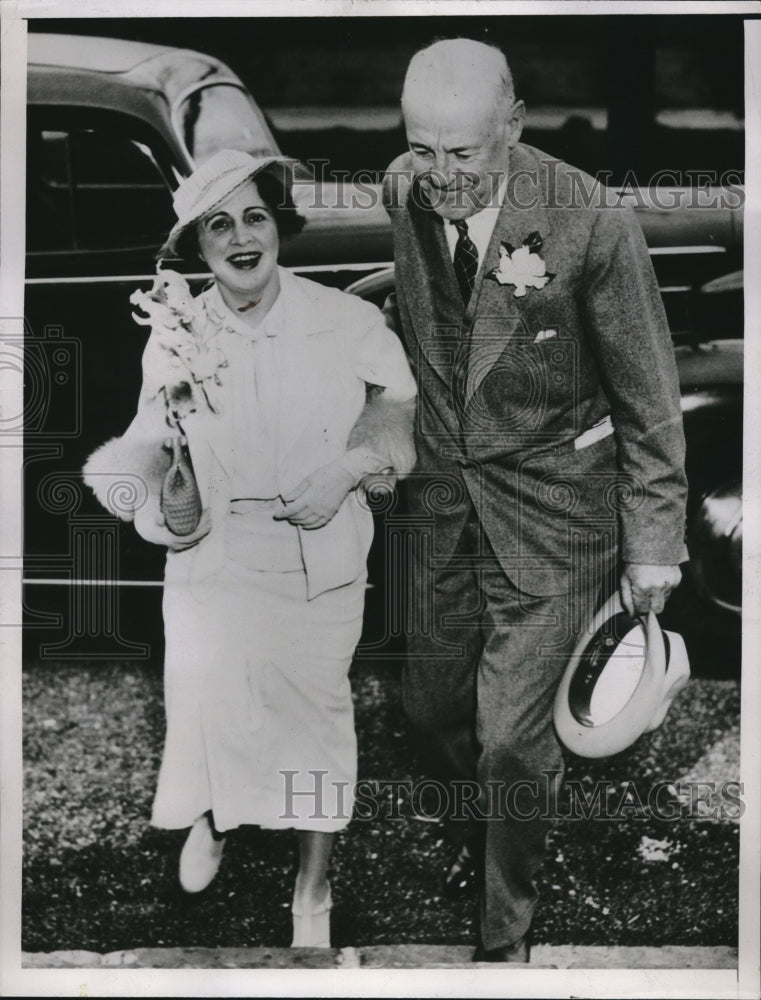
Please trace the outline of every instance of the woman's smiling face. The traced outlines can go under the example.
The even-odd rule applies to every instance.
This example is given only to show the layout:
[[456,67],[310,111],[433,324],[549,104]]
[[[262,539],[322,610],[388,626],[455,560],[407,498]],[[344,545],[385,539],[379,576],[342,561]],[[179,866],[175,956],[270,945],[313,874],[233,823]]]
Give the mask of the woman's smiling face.
[[277,261],[279,246],[278,230],[271,211],[260,196],[255,181],[250,180],[236,190],[222,203],[198,222],[197,232],[200,255],[208,265],[223,292],[228,291],[229,305],[244,306],[278,290]]

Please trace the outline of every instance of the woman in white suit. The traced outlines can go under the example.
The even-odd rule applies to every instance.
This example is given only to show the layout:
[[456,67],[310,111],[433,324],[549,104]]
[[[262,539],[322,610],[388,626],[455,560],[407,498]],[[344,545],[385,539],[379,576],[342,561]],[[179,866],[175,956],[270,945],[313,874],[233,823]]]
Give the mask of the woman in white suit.
[[[225,832],[243,824],[298,830],[301,860],[293,898],[294,945],[329,946],[330,887],[326,877],[334,833],[349,824],[356,776],[356,745],[348,670],[361,631],[372,518],[357,487],[366,475],[390,470],[402,475],[412,468],[411,417],[415,385],[399,342],[376,308],[354,297],[294,276],[277,265],[280,238],[304,225],[289,194],[292,174],[289,163],[225,149],[200,166],[175,192],[176,223],[166,247],[181,256],[196,251],[215,279],[199,297],[190,299],[180,277],[165,271],[161,298],[137,297],[152,315],[153,329],[143,357],[143,385],[137,414],[124,437],[108,443],[88,461],[86,479],[106,503],[108,474],[137,468],[147,487],[131,515],[141,536],[168,548],[164,587],[166,740],[152,816],[154,826],[191,829],[180,858],[180,881],[187,892],[199,892],[211,882],[221,861]],[[159,506],[159,476],[145,456],[158,455],[167,437],[181,432],[186,442],[204,508],[199,526],[186,537],[171,533]],[[375,386],[378,404],[366,403],[368,386]]]

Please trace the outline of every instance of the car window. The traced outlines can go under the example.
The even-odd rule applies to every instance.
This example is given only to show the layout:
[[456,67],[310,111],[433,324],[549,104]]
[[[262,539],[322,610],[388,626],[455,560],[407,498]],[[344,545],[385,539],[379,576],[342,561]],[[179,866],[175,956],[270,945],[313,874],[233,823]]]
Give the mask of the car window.
[[78,123],[63,127],[48,127],[46,122],[30,122],[27,133],[27,248],[30,252],[107,250],[158,245],[173,223],[171,192],[153,149],[143,136],[117,126],[117,121],[99,121],[91,127]]
[[247,94],[236,86],[220,83],[197,87],[178,101],[175,113],[175,125],[190,156],[196,164],[200,164],[219,149],[226,148],[239,149],[257,157],[276,154],[278,150],[263,118],[254,107]]
[[49,130],[36,130],[29,128],[27,132],[27,172],[26,237],[27,251],[73,249],[72,192],[70,182],[67,140],[66,133]]

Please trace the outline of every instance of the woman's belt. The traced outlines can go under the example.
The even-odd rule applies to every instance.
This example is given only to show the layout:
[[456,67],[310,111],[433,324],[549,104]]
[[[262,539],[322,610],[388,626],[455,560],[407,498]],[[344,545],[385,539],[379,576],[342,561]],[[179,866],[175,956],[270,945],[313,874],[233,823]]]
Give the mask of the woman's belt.
[[283,509],[285,505],[281,497],[279,496],[272,498],[237,498],[230,501],[232,511],[239,514],[248,513],[275,511]]
[[278,572],[304,571],[298,529],[286,520],[275,520],[273,515],[285,509],[282,497],[272,498],[237,498],[230,502],[230,517],[227,522],[226,539],[227,549],[230,560],[252,570]]

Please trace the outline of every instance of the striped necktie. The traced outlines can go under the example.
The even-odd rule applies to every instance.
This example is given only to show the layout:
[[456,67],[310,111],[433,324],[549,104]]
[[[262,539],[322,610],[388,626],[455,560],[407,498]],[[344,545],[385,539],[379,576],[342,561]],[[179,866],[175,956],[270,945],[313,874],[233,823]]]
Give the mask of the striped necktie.
[[471,297],[478,268],[478,252],[468,233],[468,227],[465,220],[458,220],[453,222],[458,234],[458,238],[455,248],[453,261],[455,273],[464,304],[467,305]]

